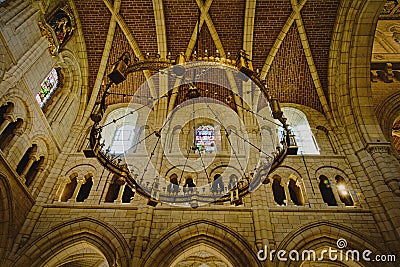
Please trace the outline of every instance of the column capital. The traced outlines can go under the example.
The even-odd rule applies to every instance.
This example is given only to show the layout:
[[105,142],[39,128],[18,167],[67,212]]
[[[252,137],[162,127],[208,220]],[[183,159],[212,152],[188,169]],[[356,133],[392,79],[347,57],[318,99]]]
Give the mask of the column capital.
[[366,147],[366,149],[370,154],[381,153],[385,153],[390,154],[392,148],[390,143],[384,142],[386,143],[368,143]]

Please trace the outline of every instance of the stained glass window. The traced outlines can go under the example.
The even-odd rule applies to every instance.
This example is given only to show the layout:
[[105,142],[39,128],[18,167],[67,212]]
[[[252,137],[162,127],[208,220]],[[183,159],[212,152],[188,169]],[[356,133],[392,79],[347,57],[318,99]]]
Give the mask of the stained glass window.
[[214,153],[216,150],[216,145],[215,130],[213,126],[209,125],[202,125],[197,128],[196,133],[196,153]]
[[42,81],[40,90],[36,96],[36,99],[40,106],[42,108],[45,104],[50,98],[51,96],[57,88],[58,87],[59,79],[57,71],[53,68],[46,78]]

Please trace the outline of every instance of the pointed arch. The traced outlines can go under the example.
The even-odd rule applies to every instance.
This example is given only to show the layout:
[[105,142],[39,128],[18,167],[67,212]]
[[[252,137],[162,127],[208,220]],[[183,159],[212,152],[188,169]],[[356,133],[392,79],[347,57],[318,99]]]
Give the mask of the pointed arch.
[[[353,250],[355,249],[359,251],[370,250],[375,254],[390,254],[390,252],[379,246],[381,240],[373,240],[364,234],[359,232],[353,228],[337,223],[325,221],[316,221],[301,226],[288,234],[277,247],[275,251],[283,250],[287,251],[296,250],[296,251],[313,250],[317,251],[320,247],[329,246],[337,250],[337,241],[341,238],[347,241],[346,249]],[[275,259],[273,266],[280,267],[285,267],[300,266],[301,262],[298,261],[294,262],[289,260],[280,262]],[[373,262],[362,262],[368,266],[375,266]]]
[[157,240],[151,243],[147,253],[142,258],[141,267],[152,266],[167,267],[184,251],[190,249],[195,244],[204,244],[213,248],[232,261],[232,266],[262,266],[261,262],[257,259],[256,253],[253,246],[239,234],[235,231],[226,226],[216,222],[208,220],[197,220],[181,225],[169,230]]
[[80,243],[85,242],[100,251],[111,267],[115,263],[119,266],[126,267],[130,266],[130,260],[131,256],[128,244],[122,235],[117,229],[110,225],[92,218],[83,217],[60,224],[54,227],[45,233],[27,243],[21,250],[20,257],[11,265],[16,266],[43,266],[64,249]]

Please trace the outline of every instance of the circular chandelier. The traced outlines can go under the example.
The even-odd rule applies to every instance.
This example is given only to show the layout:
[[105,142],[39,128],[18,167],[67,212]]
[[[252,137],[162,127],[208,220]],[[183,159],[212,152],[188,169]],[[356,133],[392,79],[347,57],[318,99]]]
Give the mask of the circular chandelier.
[[[257,189],[263,183],[268,183],[267,174],[279,166],[287,154],[297,154],[297,145],[280,108],[278,99],[272,96],[265,82],[253,68],[252,63],[245,51],[241,49],[233,60],[229,55],[221,58],[217,50],[216,56],[208,56],[207,49],[201,58],[195,51],[189,61],[182,52],[173,59],[169,54],[166,59],[146,57],[145,60],[132,59],[127,51],[113,64],[112,72],[108,74],[109,81],[91,114],[94,123],[91,130],[89,139],[90,147],[84,150],[86,157],[96,157],[104,167],[121,178],[137,193],[147,198],[149,205],[156,206],[159,202],[195,208],[204,204],[229,202],[235,205],[241,205],[245,196]],[[155,73],[137,89],[113,92],[130,74],[143,71]],[[110,118],[110,113],[105,117],[108,97],[115,94],[132,98],[125,111]],[[116,123],[120,126],[120,147],[114,146]],[[140,125],[143,130],[133,141],[128,138]],[[262,109],[253,104],[255,98],[264,105]],[[148,96],[150,91],[158,93],[159,97]],[[263,134],[263,129],[268,129],[268,134]]]

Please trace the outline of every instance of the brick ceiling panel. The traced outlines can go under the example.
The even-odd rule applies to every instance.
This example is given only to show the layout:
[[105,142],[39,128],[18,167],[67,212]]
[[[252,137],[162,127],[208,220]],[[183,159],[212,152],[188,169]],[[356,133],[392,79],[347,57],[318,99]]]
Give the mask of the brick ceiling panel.
[[304,52],[302,46],[297,28],[294,24],[289,31],[285,39],[272,64],[270,71],[267,76],[267,84],[274,96],[278,97],[282,103],[289,102],[309,106],[321,112],[323,112],[321,104],[314,85]]
[[[165,16],[166,23],[167,43],[168,51],[174,56],[181,52],[186,52],[187,47],[192,34],[195,28],[198,17],[198,6],[194,0],[163,0]],[[203,27],[207,26],[204,23]]]
[[[327,0],[323,1],[317,0],[309,0],[302,10],[302,16],[312,54],[325,95],[328,96],[328,68],[329,52],[332,35],[334,29],[333,28],[335,24],[336,16],[339,5],[339,0]],[[317,16],[316,14],[322,14]]]
[[262,69],[268,54],[276,39],[278,35],[285,23],[287,19],[290,15],[292,10],[290,0],[284,0],[286,1],[278,0],[274,1],[268,0],[258,0],[256,3],[256,9],[254,30],[253,41],[253,62],[254,68]]
[[89,92],[88,96],[90,96],[93,87],[97,76],[97,72],[99,68],[108,30],[111,14],[104,4],[102,0],[94,0],[90,1],[82,0],[76,0],[75,3],[84,34],[87,51],[89,70]]
[[[241,49],[243,48],[243,32],[245,11],[245,7],[246,1],[240,0],[215,0],[211,6],[209,11],[210,15],[220,39],[224,48],[225,52],[231,52],[234,56]],[[216,51],[210,51],[213,53]]]
[[215,44],[213,40],[210,32],[206,25],[204,24],[201,30],[198,40],[198,48],[199,54],[202,58],[205,54],[205,50],[207,50],[208,56],[215,56],[216,54],[216,48]]
[[[121,28],[117,25],[115,32],[113,41],[113,45],[111,49],[106,71],[105,75],[111,72],[113,65],[121,56],[124,51],[129,52],[132,59],[134,54],[132,49],[130,46],[128,41]],[[145,78],[142,72],[138,72],[131,74],[127,75],[127,80],[117,86],[113,86],[110,91],[112,92],[119,93],[134,94],[138,97],[137,90],[145,82]],[[128,102],[132,99],[128,96],[114,95],[109,95],[107,99],[107,104],[113,104],[121,102]],[[149,96],[148,90],[140,90],[140,96]],[[99,94],[99,98],[101,96],[104,89],[104,86],[101,89],[101,94]],[[104,83],[105,84],[110,80],[106,79]]]
[[154,14],[152,0],[143,0],[139,1],[122,1],[120,13],[124,19],[129,28],[132,33],[134,38],[138,44],[140,49],[143,54],[149,53],[153,56],[157,54],[158,50],[157,43],[156,30]]

